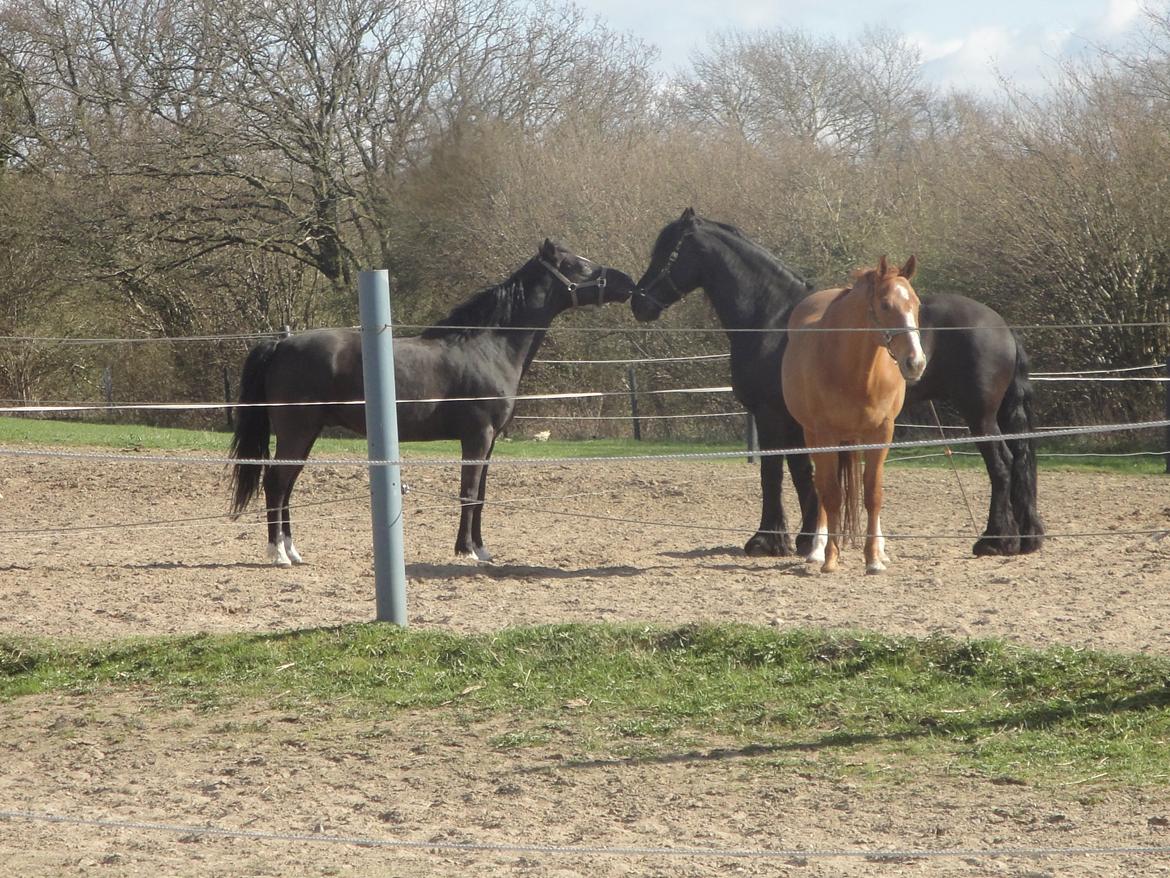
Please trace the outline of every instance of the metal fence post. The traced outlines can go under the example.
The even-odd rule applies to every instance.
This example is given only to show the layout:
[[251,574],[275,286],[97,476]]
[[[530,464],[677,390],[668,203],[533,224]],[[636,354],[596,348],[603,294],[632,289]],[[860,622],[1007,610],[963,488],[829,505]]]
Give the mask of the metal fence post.
[[[362,350],[369,461],[399,460],[399,449],[388,271],[380,270],[359,272],[359,301],[362,329]],[[376,594],[376,619],[405,627],[407,623],[402,511],[402,489],[400,467],[396,464],[370,465],[371,510]]]
[[[1165,393],[1164,404],[1165,418],[1170,421],[1170,357],[1168,355],[1165,366],[1165,376],[1167,380],[1164,385]],[[1170,475],[1170,426],[1165,427],[1165,438],[1164,449],[1167,453],[1165,456],[1165,473]]]
[[748,464],[759,462],[759,458],[758,454],[759,448],[758,432],[754,417],[749,411],[746,415],[746,439],[747,449],[749,453],[747,459]]

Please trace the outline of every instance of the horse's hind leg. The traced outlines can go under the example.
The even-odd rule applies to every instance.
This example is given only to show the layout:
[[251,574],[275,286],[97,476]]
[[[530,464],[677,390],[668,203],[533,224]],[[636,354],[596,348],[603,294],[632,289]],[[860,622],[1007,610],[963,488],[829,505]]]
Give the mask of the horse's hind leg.
[[267,556],[274,565],[286,567],[304,562],[294,544],[291,527],[290,503],[292,491],[296,481],[303,469],[303,464],[278,464],[279,460],[302,460],[308,457],[317,434],[313,432],[307,436],[298,436],[291,440],[278,434],[273,464],[269,465],[265,477],[265,488],[268,518],[268,539]]
[[985,420],[975,432],[990,436],[989,441],[979,442],[977,446],[984,459],[991,485],[991,496],[987,527],[982,537],[974,544],[973,553],[978,556],[1018,554],[1020,545],[1018,528],[1011,505],[1011,454],[1005,442],[999,438],[999,428],[992,420],[989,425]]
[[1020,554],[1027,554],[1041,550],[1043,545],[1045,529],[1039,514],[1037,503],[1037,470],[1034,443],[1030,440],[1015,440],[1008,443],[1012,458],[1010,495],[1013,513],[1020,536]]
[[267,550],[267,559],[276,566],[292,566],[293,562],[285,547],[284,532],[287,527],[288,499],[291,483],[295,476],[290,477],[288,470],[296,468],[291,465],[272,463],[266,469],[264,477],[268,537]]
[[[482,535],[482,516],[485,503],[486,489],[489,468],[486,463],[481,469],[478,492],[478,504],[474,508],[472,514],[472,534],[473,550],[479,560],[483,562],[492,562],[492,554],[486,549]],[[494,449],[494,437],[486,453],[485,459],[489,459]]]
[[[460,519],[455,546],[455,553],[459,557],[478,561],[482,560],[477,549],[475,526],[477,515],[482,509],[483,501],[482,481],[486,467],[478,464],[470,465],[461,467],[460,490]],[[472,437],[463,439],[461,443],[462,455],[465,460],[486,460],[492,446],[493,438],[486,431]]]

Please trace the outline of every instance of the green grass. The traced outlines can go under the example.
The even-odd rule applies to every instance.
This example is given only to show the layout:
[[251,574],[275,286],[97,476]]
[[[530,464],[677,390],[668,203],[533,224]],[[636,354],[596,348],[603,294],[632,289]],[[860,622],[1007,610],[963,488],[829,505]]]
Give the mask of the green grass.
[[[0,445],[14,446],[65,447],[83,446],[120,450],[147,451],[187,451],[210,455],[225,455],[230,437],[225,432],[110,424],[97,424],[68,420],[0,418]],[[721,452],[737,452],[743,449],[739,444],[689,441],[634,441],[630,439],[554,440],[543,442],[520,439],[498,443],[495,454],[500,457],[561,458]],[[1117,458],[1102,456],[1079,458],[1055,458],[1040,456],[1040,468],[1052,471],[1086,471],[1137,474],[1164,474],[1164,460],[1152,457]],[[460,456],[459,443],[451,441],[403,443],[402,457],[455,459]],[[364,439],[321,439],[313,449],[316,456],[365,456],[366,447]],[[960,469],[982,470],[984,465],[979,456],[958,455],[951,458]],[[894,465],[934,468],[950,466],[944,457],[898,463]],[[1041,450],[1066,451],[1077,450],[1065,441],[1061,444],[1045,443]],[[903,454],[914,456],[916,451],[894,452],[890,461]],[[957,450],[974,450],[969,446],[957,446]],[[740,462],[738,455],[727,460]],[[939,450],[927,447],[923,453]]]
[[1170,736],[1170,659],[1059,648],[1034,651],[997,642],[763,629],[738,625],[661,627],[592,625],[541,626],[472,637],[372,624],[266,635],[206,635],[119,641],[96,646],[0,638],[0,701],[9,702],[34,693],[147,690],[163,705],[192,705],[211,712],[236,704],[269,703],[284,709],[324,709],[329,717],[385,718],[400,710],[456,712],[462,722],[503,718],[509,730],[491,741],[499,750],[539,746],[554,732],[568,732],[579,756],[619,756],[713,741],[785,762],[811,750],[842,766],[888,763],[910,770],[962,770],[1037,782],[1094,780],[1165,785],[1169,776],[1165,755]]
[[[231,438],[226,432],[109,424],[86,423],[73,420],[49,420],[0,417],[0,445],[51,447],[91,447],[121,450],[148,451],[189,451],[212,455],[225,455]],[[495,456],[549,458],[736,451],[738,446],[726,444],[677,441],[635,442],[631,439],[556,440],[541,442],[528,439],[506,440],[496,445]],[[460,455],[460,444],[455,441],[403,443],[403,457],[457,459]],[[366,440],[355,438],[324,438],[315,443],[314,456],[349,455],[362,457],[366,455]]]

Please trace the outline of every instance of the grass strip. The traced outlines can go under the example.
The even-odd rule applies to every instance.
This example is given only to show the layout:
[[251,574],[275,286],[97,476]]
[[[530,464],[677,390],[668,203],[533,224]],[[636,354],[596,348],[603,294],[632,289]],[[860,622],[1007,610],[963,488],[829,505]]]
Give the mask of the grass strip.
[[785,753],[815,749],[842,757],[900,761],[941,758],[996,777],[1097,777],[1130,783],[1167,784],[1166,752],[1170,737],[1170,659],[1058,647],[1035,651],[993,640],[966,641],[807,630],[782,631],[738,625],[697,625],[674,628],[575,624],[521,628],[474,636],[370,624],[272,634],[186,636],[118,641],[96,646],[14,638],[0,638],[0,701],[9,702],[36,693],[97,693],[125,688],[148,691],[165,704],[209,710],[261,700],[290,709],[366,718],[407,710],[458,710],[471,719],[505,718],[512,730],[499,745],[517,747],[539,743],[563,723],[607,751],[717,739]]

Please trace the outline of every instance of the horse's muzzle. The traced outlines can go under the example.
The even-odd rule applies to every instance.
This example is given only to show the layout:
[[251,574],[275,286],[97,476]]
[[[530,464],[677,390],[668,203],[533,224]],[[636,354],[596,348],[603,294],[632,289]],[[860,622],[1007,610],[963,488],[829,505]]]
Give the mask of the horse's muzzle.
[[921,355],[916,354],[905,357],[897,362],[903,378],[909,383],[915,383],[921,378],[925,371],[927,361],[925,357]]
[[636,319],[640,322],[650,322],[655,320],[661,315],[663,308],[659,303],[640,288],[634,290],[630,301],[631,309]]

